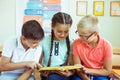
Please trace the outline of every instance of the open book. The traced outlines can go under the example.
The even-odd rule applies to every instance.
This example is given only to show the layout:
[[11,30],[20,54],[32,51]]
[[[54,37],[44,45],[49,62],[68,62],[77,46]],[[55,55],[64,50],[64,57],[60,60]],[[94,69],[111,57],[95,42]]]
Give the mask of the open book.
[[43,67],[38,70],[40,71],[53,70],[61,70],[59,71],[72,70],[82,68],[82,66],[57,66],[53,67]]

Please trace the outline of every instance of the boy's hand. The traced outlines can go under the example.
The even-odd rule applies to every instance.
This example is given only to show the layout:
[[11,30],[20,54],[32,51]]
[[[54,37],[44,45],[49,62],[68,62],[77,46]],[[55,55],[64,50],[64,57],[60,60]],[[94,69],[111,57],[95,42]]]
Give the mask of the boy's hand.
[[41,68],[42,67],[43,67],[41,64],[37,63],[37,69]]
[[34,69],[38,67],[39,65],[39,64],[33,61],[28,61],[27,63],[26,61],[25,67],[32,69]]

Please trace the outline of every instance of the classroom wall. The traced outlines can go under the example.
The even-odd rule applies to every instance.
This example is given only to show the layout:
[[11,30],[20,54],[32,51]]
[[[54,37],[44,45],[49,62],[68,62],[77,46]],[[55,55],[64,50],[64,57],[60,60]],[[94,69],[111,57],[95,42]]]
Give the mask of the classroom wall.
[[[113,1],[120,1],[120,0],[98,0],[100,1],[104,1],[104,16],[98,16],[100,24],[100,32],[101,36],[102,36],[111,42],[112,46],[119,47],[120,47],[120,24],[119,20],[120,22],[120,17],[114,17],[110,16],[110,2]],[[15,4],[15,0],[1,0],[0,3],[0,11],[1,9],[0,14],[0,45],[3,45],[4,41],[10,37],[15,35],[16,33],[15,28],[16,30],[15,23],[15,6],[16,8]],[[84,16],[76,16],[76,1],[81,1],[79,0],[69,0],[70,6],[70,13],[73,19],[73,24],[71,28],[70,35],[71,38],[73,39],[77,38],[77,35],[75,34],[76,26],[77,22]],[[88,3],[88,7],[87,7],[88,9],[87,14],[93,14],[93,1],[98,1],[96,0],[81,0],[83,1],[87,1]]]
[[[120,1],[120,0],[81,0],[83,1],[87,1],[88,3],[88,8],[87,6],[88,10],[87,8],[87,14],[93,14],[93,1],[104,1],[104,16],[98,16],[100,24],[100,32],[101,36],[105,38],[111,42],[112,46],[116,47],[120,47],[120,16],[118,17],[114,17],[110,16],[110,2],[113,1]],[[70,14],[72,15],[73,19],[73,23],[71,31],[71,35],[73,39],[73,37],[77,37],[73,35],[75,35],[76,25],[77,23],[81,18],[82,17],[84,16],[76,16],[76,1],[82,1],[80,0],[70,0],[70,6],[71,4],[70,9]]]
[[0,0],[0,45],[3,45],[4,41],[10,37],[15,35],[15,0]]

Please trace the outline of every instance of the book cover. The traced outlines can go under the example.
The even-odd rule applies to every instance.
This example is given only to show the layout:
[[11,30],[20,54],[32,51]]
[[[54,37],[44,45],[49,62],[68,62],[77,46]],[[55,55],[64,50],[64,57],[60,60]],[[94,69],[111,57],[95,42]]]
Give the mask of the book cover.
[[49,70],[47,71],[52,70],[61,70],[59,71],[72,70],[82,68],[82,66],[56,66],[54,67],[43,67],[38,70],[40,71],[44,71]]

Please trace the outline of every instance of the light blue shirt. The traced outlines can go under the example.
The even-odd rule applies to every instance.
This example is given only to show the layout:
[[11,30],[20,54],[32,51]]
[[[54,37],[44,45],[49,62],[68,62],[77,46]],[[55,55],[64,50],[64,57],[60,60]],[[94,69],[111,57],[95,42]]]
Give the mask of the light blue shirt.
[[[66,39],[65,39],[58,41],[59,40],[54,40],[53,43],[53,47],[51,61],[51,65],[49,66],[58,66],[62,64],[64,64],[64,62],[65,62],[68,55],[67,54],[67,48]],[[42,48],[42,50],[44,54],[43,66],[47,66],[48,65],[48,61],[50,56],[50,51],[51,41],[51,37],[52,36],[49,35],[45,36],[45,37],[41,43],[40,45]],[[72,43],[70,40],[70,45],[71,47]],[[70,49],[70,55],[72,51]]]

